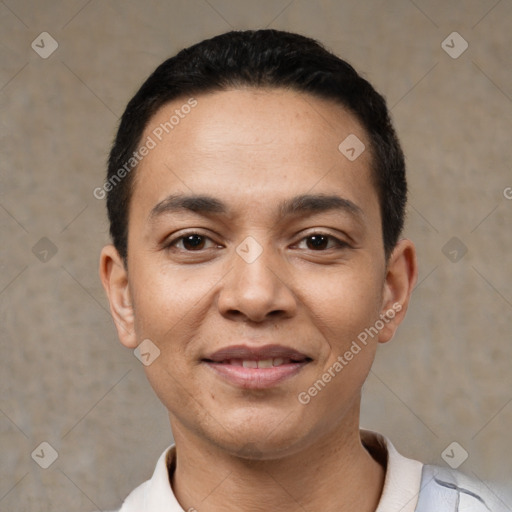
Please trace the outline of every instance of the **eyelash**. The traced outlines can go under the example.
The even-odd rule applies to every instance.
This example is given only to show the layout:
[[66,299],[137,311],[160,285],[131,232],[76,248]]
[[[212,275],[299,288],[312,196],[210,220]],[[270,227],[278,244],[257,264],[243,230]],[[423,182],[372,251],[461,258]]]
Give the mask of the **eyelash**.
[[[191,236],[196,235],[205,239],[209,240],[213,242],[213,240],[208,236],[200,232],[196,231],[191,231],[186,233],[182,234],[178,237],[171,240],[167,243],[165,245],[165,249],[172,249],[175,244],[180,241],[184,240],[186,238]],[[191,251],[184,249],[179,248],[179,250],[192,253],[195,252],[200,252],[199,250],[195,251]]]
[[[350,248],[349,244],[330,234],[320,231],[314,231],[301,238],[298,243],[293,245],[295,246],[311,237],[318,236],[322,236],[328,238],[329,241],[333,241],[336,247],[329,247],[326,249],[318,249],[320,250],[309,249],[313,252],[324,252],[334,248],[341,249]],[[209,236],[197,231],[192,231],[182,234],[178,237],[173,239],[166,243],[164,249],[169,250],[176,248],[176,243],[177,243],[191,236],[196,235],[212,242],[214,241]],[[178,248],[179,250],[190,253],[199,252],[208,249],[190,250],[182,248]],[[216,244],[218,248],[220,244]]]
[[[330,247],[326,249],[320,250],[309,249],[314,252],[324,252],[333,248],[338,249],[342,249],[349,248],[349,244],[346,242],[328,233],[320,231],[316,231],[308,234],[300,239],[299,243],[308,239],[315,236],[319,236],[326,237],[330,241],[332,241],[335,245],[335,247]],[[293,244],[296,245],[298,244]]]

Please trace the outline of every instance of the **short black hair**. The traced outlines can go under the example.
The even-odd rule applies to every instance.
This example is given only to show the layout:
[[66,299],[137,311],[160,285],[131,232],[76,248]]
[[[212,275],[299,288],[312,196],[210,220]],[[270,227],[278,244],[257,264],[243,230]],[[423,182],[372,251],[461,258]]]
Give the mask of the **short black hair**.
[[282,88],[307,93],[320,98],[329,99],[343,106],[357,118],[367,132],[372,159],[372,174],[380,202],[384,250],[387,259],[396,244],[403,228],[407,191],[404,156],[390,118],[385,99],[349,64],[324,48],[319,42],[298,34],[276,30],[231,31],[200,42],[183,50],[157,67],[129,102],[123,115],[109,156],[107,178],[107,206],[112,240],[126,267],[129,208],[137,162],[132,158],[141,143],[142,135],[150,119],[162,106],[178,98],[243,87]]

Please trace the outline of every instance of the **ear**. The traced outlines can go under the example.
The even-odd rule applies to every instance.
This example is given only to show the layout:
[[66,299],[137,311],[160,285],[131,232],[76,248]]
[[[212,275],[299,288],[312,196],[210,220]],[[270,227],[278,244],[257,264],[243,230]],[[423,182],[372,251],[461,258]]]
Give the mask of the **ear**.
[[384,326],[379,332],[378,342],[384,343],[392,339],[399,325],[405,317],[411,295],[417,280],[418,271],[416,257],[416,251],[414,245],[410,240],[403,239],[398,242],[389,258],[384,285],[381,316]]
[[134,313],[128,281],[128,274],[123,261],[115,247],[112,245],[107,245],[102,249],[100,257],[99,274],[110,303],[110,309],[117,331],[119,339],[124,346],[133,349],[137,347],[137,342],[134,327]]

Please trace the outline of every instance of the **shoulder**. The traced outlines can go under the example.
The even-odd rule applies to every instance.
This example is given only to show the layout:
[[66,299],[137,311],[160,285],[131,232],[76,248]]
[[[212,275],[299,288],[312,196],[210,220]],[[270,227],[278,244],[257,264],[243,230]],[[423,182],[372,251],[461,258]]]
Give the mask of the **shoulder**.
[[173,470],[175,462],[175,445],[170,445],[160,456],[157,462],[155,469],[151,478],[134,489],[125,500],[121,508],[118,512],[141,512],[146,510],[150,511],[183,512],[174,495],[170,482],[170,474],[169,470]]
[[505,512],[507,508],[485,483],[455,470],[431,465],[423,465],[421,485],[417,507],[415,512],[439,512],[443,511],[458,512]]
[[144,510],[145,502],[145,498],[148,488],[150,484],[150,479],[137,487],[129,494],[123,503],[122,508],[115,512],[129,512],[136,511],[138,512]]
[[[121,508],[115,510],[103,511],[104,512],[141,512],[146,509],[145,506],[145,497],[147,490],[150,481],[148,480],[133,490],[123,502]],[[100,512],[99,510],[94,512]]]

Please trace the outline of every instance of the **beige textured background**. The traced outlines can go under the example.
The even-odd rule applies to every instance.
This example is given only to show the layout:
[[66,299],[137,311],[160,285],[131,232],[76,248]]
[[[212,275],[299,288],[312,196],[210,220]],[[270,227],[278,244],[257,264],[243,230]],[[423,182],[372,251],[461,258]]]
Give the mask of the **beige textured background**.
[[[394,341],[381,349],[365,390],[362,424],[390,436],[401,453],[427,462],[445,464],[440,454],[456,440],[470,455],[460,469],[492,482],[489,486],[512,509],[512,320],[511,226],[512,222],[512,0],[476,0],[296,1],[177,0],[0,0],[0,141],[0,346],[0,511],[86,511],[115,509],[133,487],[149,477],[159,454],[172,440],[165,411],[147,385],[140,362],[118,343],[97,273],[98,254],[108,235],[104,201],[94,199],[92,190],[103,183],[106,156],[120,115],[130,97],[156,65],[186,45],[231,29],[270,27],[300,32],[319,39],[362,71],[388,99],[407,156],[411,193],[406,234],[418,244],[421,277],[407,319]],[[43,440],[55,448],[59,457],[47,470],[40,467],[30,456]],[[41,58],[30,46],[46,30],[60,45],[48,59]],[[455,30],[470,44],[459,58],[450,57],[440,45]]]

